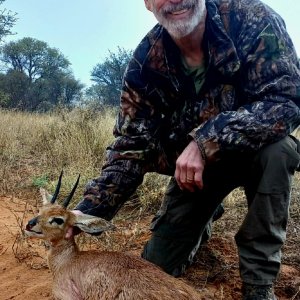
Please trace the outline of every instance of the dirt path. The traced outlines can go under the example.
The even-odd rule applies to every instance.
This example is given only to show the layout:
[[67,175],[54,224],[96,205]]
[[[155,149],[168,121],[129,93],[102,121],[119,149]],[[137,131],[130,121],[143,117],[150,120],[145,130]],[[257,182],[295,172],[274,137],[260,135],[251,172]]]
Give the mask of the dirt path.
[[[44,258],[45,253],[44,248],[41,244],[28,242],[20,235],[22,223],[27,221],[31,216],[24,216],[24,211],[34,210],[21,200],[10,198],[0,198],[0,300],[14,299],[18,300],[31,299],[29,300],[51,299],[51,275],[45,264]],[[216,299],[236,300],[241,298],[236,249],[233,239],[234,233],[227,230],[225,235],[216,235],[202,250],[195,263],[183,278],[196,288],[200,290],[203,295],[202,299]],[[139,253],[145,241],[149,236],[148,225],[151,215],[144,219],[139,219],[138,227],[134,221],[123,221],[124,230],[111,238],[109,244],[119,243],[119,249]],[[283,264],[282,273],[275,288],[280,300],[293,300],[300,299],[300,266],[291,264]],[[295,255],[299,257],[300,245],[295,245],[299,248]],[[295,248],[287,250],[294,252]]]

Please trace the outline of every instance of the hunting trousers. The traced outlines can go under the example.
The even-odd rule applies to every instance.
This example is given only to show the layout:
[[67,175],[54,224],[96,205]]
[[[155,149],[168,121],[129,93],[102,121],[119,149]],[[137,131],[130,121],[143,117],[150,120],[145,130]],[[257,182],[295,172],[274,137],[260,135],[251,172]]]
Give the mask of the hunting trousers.
[[199,247],[210,235],[211,224],[214,216],[220,208],[220,204],[231,191],[238,187],[243,187],[246,195],[248,206],[248,211],[235,237],[239,255],[240,271],[242,282],[260,285],[272,284],[279,272],[281,261],[281,248],[286,238],[286,228],[288,219],[292,176],[299,165],[300,159],[298,141],[289,136],[277,142],[264,147],[254,155],[232,152],[225,153],[219,161],[209,164],[205,168],[203,175],[204,188],[193,193],[180,190],[174,178],[171,179],[160,209],[152,221],[150,228],[152,232],[151,238],[144,247],[142,257],[158,265],[168,273],[174,276],[180,276],[191,263]]

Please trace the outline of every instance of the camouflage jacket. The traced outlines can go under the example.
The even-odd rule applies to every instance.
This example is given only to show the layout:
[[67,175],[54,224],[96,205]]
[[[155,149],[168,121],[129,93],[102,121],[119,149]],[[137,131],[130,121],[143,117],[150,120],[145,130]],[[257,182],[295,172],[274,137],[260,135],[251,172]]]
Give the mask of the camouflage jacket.
[[180,51],[168,34],[160,25],[156,25],[145,37],[137,47],[124,75],[120,110],[114,130],[115,140],[107,149],[107,159],[100,176],[88,184],[82,201],[77,208],[87,213],[104,217],[110,219],[141,183],[146,172],[155,172],[174,175],[176,159],[192,137],[203,145],[209,162],[218,159],[224,151],[256,151],[266,144],[277,141],[292,132],[300,123],[300,80],[299,63],[292,43],[287,33],[283,20],[275,12],[258,0],[206,0],[207,14],[204,43],[207,66],[204,84],[197,95],[193,79],[187,76],[183,71]]

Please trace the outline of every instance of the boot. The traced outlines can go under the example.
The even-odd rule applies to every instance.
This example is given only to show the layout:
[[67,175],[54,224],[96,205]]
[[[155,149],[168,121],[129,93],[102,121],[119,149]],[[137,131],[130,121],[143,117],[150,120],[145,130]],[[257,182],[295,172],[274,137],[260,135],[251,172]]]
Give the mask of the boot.
[[244,283],[242,287],[242,300],[277,300],[274,293],[273,286],[271,285],[255,285]]

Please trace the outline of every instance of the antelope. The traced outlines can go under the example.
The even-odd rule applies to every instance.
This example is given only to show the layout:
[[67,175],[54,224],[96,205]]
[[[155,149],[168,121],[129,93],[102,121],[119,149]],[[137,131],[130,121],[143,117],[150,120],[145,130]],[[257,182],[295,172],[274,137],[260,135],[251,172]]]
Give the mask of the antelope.
[[52,288],[54,299],[65,300],[111,300],[115,299],[124,300],[197,300],[201,299],[200,294],[193,288],[184,282],[169,275],[153,264],[137,256],[118,252],[94,250],[80,251],[73,236],[66,238],[66,232],[72,227],[76,227],[84,232],[93,234],[115,229],[113,224],[101,218],[85,214],[79,215],[66,208],[73,196],[79,181],[79,176],[71,192],[64,201],[62,205],[55,203],[58,196],[62,177],[61,172],[55,192],[52,197],[46,190],[41,189],[43,205],[37,216],[28,222],[25,232],[27,236],[47,240],[50,246],[47,258],[49,267],[53,276],[53,283]]

